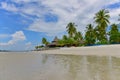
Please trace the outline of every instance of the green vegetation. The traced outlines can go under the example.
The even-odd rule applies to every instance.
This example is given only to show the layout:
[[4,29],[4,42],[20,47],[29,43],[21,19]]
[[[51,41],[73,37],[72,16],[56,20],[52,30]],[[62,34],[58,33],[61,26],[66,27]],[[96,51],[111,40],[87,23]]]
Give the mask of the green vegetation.
[[[109,11],[108,11],[104,9],[101,10],[95,14],[94,18],[93,18],[95,23],[92,25],[93,24],[88,24],[85,31],[85,33],[84,37],[80,31],[77,31],[76,25],[77,26],[74,22],[67,23],[69,24],[66,26],[66,30],[68,34],[68,37],[67,35],[63,35],[62,39],[58,39],[57,46],[54,47],[61,47],[68,46],[66,47],[75,46],[89,46],[94,45],[109,44],[119,44],[120,42],[120,32],[117,24],[108,25],[110,24],[109,17],[110,19]],[[43,37],[42,42],[44,45],[49,47],[48,45],[50,44],[45,37],[44,39]],[[110,28],[109,31],[110,29],[109,33],[107,29]],[[41,47],[39,46],[35,47],[37,48]],[[95,27],[94,25],[96,25]]]
[[43,43],[46,47],[49,43],[46,38],[42,38],[42,45]]
[[43,45],[39,46],[35,46],[36,51],[37,50],[44,47]]
[[94,30],[92,24],[88,24],[86,28],[87,30],[85,34],[85,44],[87,45],[91,45],[95,44],[96,39],[95,30],[95,28]]
[[72,37],[75,36],[76,31],[76,27],[75,23],[70,22],[67,26],[66,28],[69,36],[70,38],[74,38]]
[[115,44],[116,43],[120,43],[120,33],[118,29],[118,26],[116,24],[112,24],[111,27],[111,31],[109,32],[110,40],[109,39],[110,43]]
[[108,13],[110,12],[104,9],[103,9],[101,10],[97,13],[96,13],[94,18],[97,25],[96,27],[96,31],[97,39],[98,43],[102,44],[106,44],[107,43],[107,39],[106,28],[107,28],[109,23],[111,23],[109,21],[110,15]]

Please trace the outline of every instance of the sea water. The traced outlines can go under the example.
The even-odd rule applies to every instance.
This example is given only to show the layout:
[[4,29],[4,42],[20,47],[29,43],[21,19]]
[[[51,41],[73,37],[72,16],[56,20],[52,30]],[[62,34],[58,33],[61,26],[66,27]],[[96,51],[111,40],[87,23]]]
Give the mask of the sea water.
[[120,59],[119,57],[107,56],[94,56],[68,55],[61,55],[45,54],[24,52],[18,53],[16,52],[12,53],[2,53],[1,51],[0,56],[0,80],[120,80]]

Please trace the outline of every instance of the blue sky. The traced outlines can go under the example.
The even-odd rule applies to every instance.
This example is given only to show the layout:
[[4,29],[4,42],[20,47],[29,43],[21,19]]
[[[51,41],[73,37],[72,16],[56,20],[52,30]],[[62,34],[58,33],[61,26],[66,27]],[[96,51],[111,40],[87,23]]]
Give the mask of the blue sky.
[[40,45],[41,43],[41,39],[44,37],[48,39],[50,42],[56,36],[58,36],[60,39],[63,34],[66,34],[66,30],[65,29],[67,24],[72,21],[73,22],[74,22],[79,26],[76,28],[84,34],[85,28],[88,23],[93,23],[93,18],[95,13],[104,8],[109,10],[111,18],[110,17],[110,22],[113,23],[115,22],[118,23],[118,14],[120,14],[120,0],[76,0],[32,0],[0,0],[0,49],[13,50],[27,50],[34,49],[35,44],[36,45]]

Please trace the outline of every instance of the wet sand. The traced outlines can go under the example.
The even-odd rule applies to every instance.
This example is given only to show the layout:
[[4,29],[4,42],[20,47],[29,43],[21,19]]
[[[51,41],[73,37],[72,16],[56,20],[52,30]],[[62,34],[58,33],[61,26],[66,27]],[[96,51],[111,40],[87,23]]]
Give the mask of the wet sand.
[[78,47],[64,48],[53,50],[39,51],[21,52],[0,52],[0,80],[120,80],[120,45],[105,45],[107,46],[102,46],[84,47]]

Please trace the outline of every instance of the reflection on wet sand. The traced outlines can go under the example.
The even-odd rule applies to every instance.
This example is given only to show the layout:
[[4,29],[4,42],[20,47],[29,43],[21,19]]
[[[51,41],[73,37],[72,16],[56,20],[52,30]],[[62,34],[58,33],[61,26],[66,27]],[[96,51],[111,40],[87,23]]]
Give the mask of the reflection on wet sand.
[[120,80],[120,58],[109,56],[91,56],[69,55],[65,55],[41,54],[19,54],[15,53],[17,54],[0,54],[0,80]]

